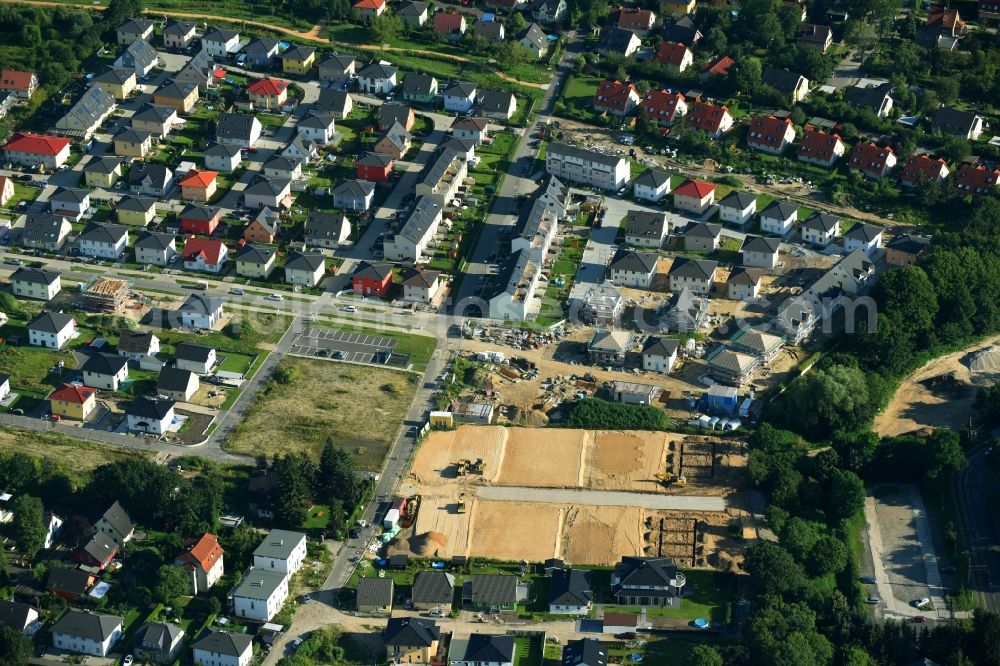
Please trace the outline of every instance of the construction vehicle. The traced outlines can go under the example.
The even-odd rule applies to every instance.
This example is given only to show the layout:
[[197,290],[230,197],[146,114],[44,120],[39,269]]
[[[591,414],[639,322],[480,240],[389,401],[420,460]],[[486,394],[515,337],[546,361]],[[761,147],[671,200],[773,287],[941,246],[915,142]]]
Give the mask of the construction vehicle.
[[412,526],[415,520],[420,501],[420,495],[415,495],[407,499],[404,509],[401,513],[399,523],[400,527],[405,528],[413,527]]
[[478,458],[474,463],[469,463],[467,466],[467,472],[472,474],[476,474],[483,475],[483,470],[484,462],[482,458]]
[[678,476],[669,472],[667,473],[662,473],[656,474],[656,479],[666,487],[670,486],[675,484],[682,487],[686,485],[686,477],[682,474]]
[[466,512],[465,493],[464,491],[459,493],[457,505],[457,513],[462,514]]
[[460,459],[455,463],[456,471],[459,476],[464,476],[467,474],[469,465],[470,465],[470,460],[466,459]]

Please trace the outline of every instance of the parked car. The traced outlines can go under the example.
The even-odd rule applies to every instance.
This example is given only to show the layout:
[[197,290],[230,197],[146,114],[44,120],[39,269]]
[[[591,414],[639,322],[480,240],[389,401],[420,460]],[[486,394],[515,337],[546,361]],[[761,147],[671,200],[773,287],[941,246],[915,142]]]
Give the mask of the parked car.
[[926,622],[926,617],[921,615],[918,615],[911,618],[911,622],[914,623],[918,624],[922,624]]
[[921,597],[913,602],[913,604],[916,608],[920,608],[931,605],[931,602],[928,597]]
[[864,584],[875,584],[876,580],[874,576],[862,576],[859,581],[863,583]]
[[880,598],[876,596],[868,596],[865,600],[866,605],[867,604],[874,605],[880,603]]
[[266,298],[267,300],[272,301],[283,301],[284,299],[282,295],[280,294],[274,293],[270,293]]

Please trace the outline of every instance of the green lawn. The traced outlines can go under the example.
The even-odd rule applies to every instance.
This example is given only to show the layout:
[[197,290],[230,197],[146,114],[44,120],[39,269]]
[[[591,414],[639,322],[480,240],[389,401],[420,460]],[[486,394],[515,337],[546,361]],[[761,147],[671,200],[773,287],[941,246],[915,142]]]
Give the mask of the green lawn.
[[242,333],[236,334],[230,326],[223,331],[216,331],[199,334],[194,334],[168,329],[160,330],[156,332],[161,341],[161,349],[166,353],[172,353],[175,345],[182,342],[211,346],[220,351],[226,350],[250,354],[256,354],[259,343],[274,343],[280,338],[291,323],[291,319],[283,315],[254,312],[251,327],[244,327]]
[[308,516],[302,526],[305,529],[325,529],[329,523],[329,507],[325,505],[315,504],[309,511]]
[[[560,103],[564,105],[565,115],[583,120],[592,120],[594,116],[593,105],[593,97],[602,78],[594,76],[571,75],[567,80],[563,88]],[[560,108],[557,103],[556,110]]]
[[[50,372],[60,360],[64,362],[66,368],[74,368],[73,355],[67,351],[56,351],[34,347],[22,346],[14,347],[5,345],[0,348],[0,368],[10,376],[11,387],[35,390],[46,394],[60,382],[60,376],[56,373]],[[0,333],[5,338],[10,334],[10,325],[3,327]],[[27,337],[25,332],[23,339],[26,344]]]
[[515,637],[515,653],[514,666],[542,666],[544,654],[544,646],[541,635],[533,637]]
[[[715,572],[702,570],[688,570],[683,572],[687,579],[686,591],[690,593],[682,597],[680,609],[647,607],[647,615],[651,617],[660,617],[689,620],[700,618],[710,619],[713,624],[723,624],[726,620],[730,592],[727,588],[717,586],[714,578]],[[636,607],[605,605],[604,613],[638,613],[642,610]]]
[[255,359],[255,355],[244,354],[240,354],[232,352],[222,352],[223,360],[219,365],[218,370],[246,374],[253,363]]

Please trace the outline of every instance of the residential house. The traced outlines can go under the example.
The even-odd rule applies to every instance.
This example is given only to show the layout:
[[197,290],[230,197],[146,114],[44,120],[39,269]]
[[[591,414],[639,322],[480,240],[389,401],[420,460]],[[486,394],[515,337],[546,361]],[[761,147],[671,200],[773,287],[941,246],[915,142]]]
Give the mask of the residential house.
[[154,22],[149,20],[138,18],[129,18],[122,23],[116,30],[117,44],[123,46],[128,45],[137,40],[147,40],[151,38],[154,30]]
[[28,99],[38,87],[38,77],[32,72],[23,71],[8,69],[4,69],[0,71],[0,92],[10,92],[15,94],[17,98]]
[[747,138],[747,144],[749,148],[776,155],[780,155],[795,140],[795,128],[790,118],[777,118],[773,116],[756,116],[752,119]]
[[353,56],[341,54],[336,52],[327,56],[320,61],[317,66],[319,78],[321,82],[329,82],[341,84],[349,82],[355,78],[356,60]]
[[189,593],[196,595],[212,588],[224,573],[224,551],[219,543],[218,539],[214,534],[204,533],[201,537],[189,540],[185,545],[185,551],[175,558],[174,564],[183,568],[188,575],[191,584]]
[[90,207],[90,195],[88,191],[76,188],[70,188],[59,186],[49,198],[49,206],[51,214],[68,218],[78,222]]
[[364,211],[369,209],[373,204],[375,185],[371,180],[346,180],[337,185],[332,192],[334,207],[357,211]]
[[225,72],[220,66],[216,65],[208,51],[203,46],[174,77],[174,81],[186,87],[191,84],[197,88],[198,93],[207,93],[216,83],[216,79],[224,76]]
[[351,233],[351,222],[343,213],[330,213],[310,211],[303,233],[305,243],[309,247],[318,247],[337,248],[349,242]]
[[607,155],[583,149],[568,144],[550,143],[546,152],[546,172],[563,181],[588,184],[607,190],[618,190],[626,185],[630,174],[629,162],[623,157]]
[[358,581],[356,595],[356,609],[358,613],[370,615],[391,615],[394,592],[394,584],[391,578],[361,577]]
[[597,365],[623,365],[626,354],[630,349],[632,342],[632,334],[627,331],[615,331],[603,329],[597,329],[587,344],[586,350],[589,363]]
[[313,287],[318,286],[323,277],[325,270],[325,255],[316,253],[304,253],[291,251],[286,259],[284,266],[286,283]]
[[763,275],[763,271],[738,266],[732,269],[726,284],[727,296],[730,300],[749,301],[756,300],[760,293],[761,279]]
[[248,242],[265,244],[274,242],[280,231],[280,227],[281,223],[280,214],[269,208],[262,208],[246,226],[243,231],[242,238]]
[[759,215],[761,232],[784,237],[794,230],[797,221],[798,209],[795,205],[787,202],[775,200],[766,206]]
[[394,90],[397,84],[397,68],[385,63],[373,61],[363,67],[358,73],[359,88],[362,93],[377,95],[386,95]]
[[477,100],[480,115],[486,118],[509,121],[514,115],[517,109],[517,100],[514,94],[506,91],[490,90],[484,90],[478,96]]
[[77,325],[74,318],[61,312],[55,312],[43,311],[32,320],[27,326],[30,345],[55,349],[61,349],[77,332]]
[[238,146],[247,149],[252,148],[260,137],[263,128],[259,120],[251,114],[224,112],[219,117],[216,126],[216,141],[220,143]]
[[198,294],[191,294],[178,309],[181,326],[205,330],[212,330],[220,320],[223,313],[223,303],[222,299],[205,296]]
[[245,64],[249,67],[259,69],[267,69],[272,66],[280,51],[280,42],[275,39],[267,37],[258,37],[253,39],[241,50],[241,56],[245,56]]
[[430,664],[437,655],[439,649],[440,633],[438,628],[433,620],[414,617],[389,618],[384,634],[384,643],[386,647],[387,656],[392,664]]
[[657,62],[661,63],[672,73],[679,74],[684,72],[693,65],[693,52],[683,43],[665,41],[662,42],[656,57]]
[[720,220],[731,224],[740,229],[744,229],[751,223],[756,212],[756,197],[751,194],[737,190],[733,190],[719,202],[719,212]]
[[809,80],[803,76],[786,69],[766,67],[762,76],[762,83],[775,89],[790,99],[793,104],[801,101],[809,94]]
[[73,561],[101,572],[108,567],[117,553],[117,545],[103,534],[98,533],[94,535],[81,547],[73,555]]
[[255,80],[245,88],[254,109],[266,109],[273,110],[280,109],[286,102],[288,98],[288,84],[282,80],[269,77]]
[[624,223],[625,243],[632,246],[659,249],[672,229],[666,213],[638,210],[629,210]]
[[660,126],[670,126],[688,113],[688,107],[683,94],[662,89],[649,91],[642,102],[642,109],[648,119]]
[[60,272],[37,268],[19,267],[10,275],[11,293],[18,298],[28,298],[48,301],[61,291]]
[[900,184],[909,188],[941,183],[946,179],[950,172],[945,161],[940,158],[935,159],[925,154],[911,155],[905,164],[900,175]]
[[643,346],[641,353],[643,370],[666,373],[671,372],[676,361],[679,346],[679,342],[675,339],[649,336]]
[[965,165],[958,172],[956,176],[956,187],[961,195],[981,196],[995,191],[1000,181],[1000,168],[987,168],[982,165]]
[[797,153],[798,160],[828,168],[832,167],[834,163],[844,155],[846,150],[845,145],[837,133],[830,134],[807,126]]
[[196,25],[194,22],[182,21],[172,19],[167,22],[162,32],[162,37],[165,48],[171,49],[185,49],[191,46],[196,36]]
[[249,666],[253,656],[253,636],[242,633],[233,633],[222,631],[212,631],[192,645],[192,658],[195,664],[202,666]]
[[431,303],[438,292],[442,282],[438,271],[407,269],[402,282],[403,288],[403,300],[408,302]]
[[141,361],[159,353],[160,349],[160,340],[154,333],[139,331],[121,330],[119,334],[119,339],[116,346],[118,355],[130,360]]
[[678,576],[677,566],[671,558],[657,557],[623,557],[615,567],[611,577],[612,596],[617,604],[630,606],[667,607],[674,605],[679,599],[684,581],[683,576]]
[[17,632],[24,632],[39,619],[39,614],[37,610],[28,604],[17,602],[10,600],[0,601],[0,627],[8,627]]
[[515,638],[511,635],[501,635],[472,633],[467,640],[453,640],[449,652],[449,666],[513,666],[515,660],[516,648]]
[[361,261],[352,276],[352,289],[355,294],[366,296],[376,296],[380,298],[386,297],[392,284],[392,264],[373,263]]
[[527,598],[528,586],[515,576],[499,574],[475,574],[463,584],[463,601],[467,601],[474,609],[482,611],[513,611],[519,601],[523,601]]
[[462,156],[451,151],[443,150],[437,153],[427,165],[421,173],[421,177],[415,188],[415,195],[420,198],[427,198],[431,199],[440,206],[446,206],[457,196],[459,188],[463,183],[468,173],[468,166]]
[[593,597],[589,571],[569,568],[561,568],[552,571],[549,579],[548,612],[552,614],[585,616],[592,609]]
[[635,54],[641,46],[641,39],[631,31],[615,27],[606,27],[601,30],[600,36],[595,48],[599,54],[607,56],[616,56],[627,58]]
[[483,143],[488,137],[488,120],[483,118],[461,117],[457,117],[453,122],[450,129],[453,136],[459,139],[472,139],[477,147]]
[[16,192],[13,179],[7,176],[0,176],[0,206],[6,206],[14,196]]
[[885,245],[885,262],[890,265],[902,267],[915,264],[919,258],[929,250],[931,241],[929,238],[907,234],[899,234]]
[[858,143],[852,152],[848,161],[848,167],[851,172],[860,173],[869,178],[880,179],[896,165],[897,159],[891,146],[879,146],[874,143]]
[[813,212],[801,225],[800,231],[803,242],[824,246],[828,245],[840,234],[840,219],[836,216],[828,213],[818,212]]
[[395,125],[401,125],[406,131],[410,131],[413,127],[415,122],[415,114],[412,108],[405,104],[392,102],[381,105],[377,113],[378,123],[378,130],[385,132]]
[[598,113],[606,113],[617,116],[623,116],[630,115],[638,106],[641,100],[636,87],[634,83],[624,83],[618,80],[605,79],[598,86],[593,98],[593,108]]
[[83,421],[87,419],[97,406],[96,399],[96,390],[80,385],[64,383],[49,393],[46,398],[49,402],[50,412],[63,418],[68,418]]
[[386,11],[387,7],[385,0],[357,0],[353,5],[357,18],[363,21],[372,21],[377,17],[381,15]]
[[95,353],[90,356],[81,368],[84,384],[89,387],[105,389],[111,391],[117,391],[128,376],[128,359],[123,356],[101,353]]
[[13,164],[31,168],[42,167],[49,171],[56,170],[66,162],[70,153],[70,142],[68,138],[27,133],[15,132],[4,146],[4,154],[5,160]]
[[213,143],[203,152],[205,168],[216,172],[223,172],[230,173],[236,170],[239,166],[242,160],[242,150],[237,144],[217,143]]
[[147,103],[142,105],[130,119],[131,127],[136,130],[149,132],[159,138],[163,138],[177,125],[181,123],[177,113],[177,109],[171,106],[156,105]]
[[210,57],[223,59],[227,58],[230,54],[235,53],[240,43],[240,36],[238,31],[228,30],[212,27],[208,27],[205,31],[201,38],[202,47]]
[[267,279],[276,266],[276,249],[272,247],[247,243],[240,248],[235,254],[236,272],[240,276],[259,279]]
[[96,613],[70,608],[62,617],[51,626],[52,646],[60,650],[106,658],[122,634],[123,618],[116,616]]
[[696,215],[702,215],[714,205],[715,184],[692,179],[688,179],[674,190],[674,208],[692,213]]
[[199,98],[199,87],[195,82],[175,80],[167,81],[153,93],[153,104],[173,107],[179,113],[187,114],[192,111]]
[[76,601],[80,597],[85,595],[97,581],[96,576],[80,569],[55,566],[48,570],[48,575],[46,585],[46,591],[70,602]]
[[844,89],[844,101],[855,107],[872,111],[880,118],[887,118],[893,107],[893,99],[890,94],[892,89],[891,84],[886,84],[866,86],[854,85]]
[[474,36],[483,40],[490,46],[494,46],[505,40],[506,36],[503,23],[497,20],[485,21],[481,19],[475,23],[473,30]]
[[472,110],[476,98],[477,86],[473,83],[455,80],[447,84],[442,92],[443,103],[445,111],[450,111],[458,113],[466,113]]
[[973,141],[978,140],[984,129],[984,119],[974,113],[942,106],[937,109],[934,115],[931,126],[931,131]]
[[518,42],[524,50],[528,52],[532,58],[539,59],[543,57],[547,52],[549,47],[549,41],[546,33],[537,23],[530,23],[518,39]]
[[606,277],[613,285],[649,289],[657,272],[658,255],[654,253],[629,251],[624,249],[618,251],[609,264],[606,273]]
[[618,28],[630,31],[641,37],[647,36],[652,29],[657,17],[653,11],[647,9],[631,8],[621,8],[618,12]]
[[543,0],[535,3],[533,9],[533,18],[540,23],[552,24],[561,22],[566,16],[568,9],[568,5],[566,0]]
[[780,243],[779,239],[748,235],[744,239],[741,249],[742,257],[743,266],[774,269],[777,265]]
[[175,403],[173,399],[145,396],[137,396],[125,408],[128,429],[133,432],[140,432],[160,436],[167,432],[175,417],[174,409]]
[[461,40],[464,36],[467,30],[467,22],[464,14],[444,11],[435,13],[432,25],[433,32],[437,35],[442,36],[449,40],[456,41]]
[[122,159],[112,156],[104,156],[97,158],[92,158],[83,168],[85,185],[94,188],[111,189],[122,177]]
[[786,342],[786,338],[782,335],[773,335],[761,330],[744,325],[730,340],[729,345],[732,351],[756,357],[764,364],[768,364],[780,351]]
[[683,235],[684,243],[684,249],[689,252],[694,252],[711,253],[717,250],[722,230],[722,225],[711,223],[706,223],[698,222],[689,225]]
[[177,255],[176,242],[173,234],[169,234],[145,231],[141,231],[137,237],[134,246],[135,255],[137,263],[161,266],[165,266],[172,262]]
[[[677,19],[672,23],[665,25],[661,35],[665,41],[681,43],[693,46],[697,45],[703,36],[694,23],[691,13],[687,14]],[[674,0],[662,0],[670,2]],[[678,1],[683,2],[686,0],[679,0]]]
[[264,176],[268,178],[278,179],[297,180],[302,179],[302,163],[300,160],[279,155],[273,155],[264,162],[261,170]]
[[337,134],[335,130],[335,116],[330,114],[311,113],[299,121],[296,128],[299,137],[318,144],[325,145],[332,142],[336,138]]
[[176,367],[194,372],[201,375],[209,373],[216,364],[217,356],[214,348],[190,343],[179,343],[175,348],[174,358]]
[[669,173],[654,169],[648,169],[638,176],[633,182],[633,195],[636,200],[645,200],[655,202],[659,202],[670,193],[671,178]]
[[178,626],[165,622],[153,622],[142,625],[133,637],[133,650],[136,657],[141,660],[156,664],[170,665],[180,658],[180,653],[184,646],[184,631]]
[[275,529],[270,531],[254,552],[254,561],[253,565],[256,569],[286,573],[290,576],[297,572],[304,562],[306,555],[306,537],[303,533]]
[[193,204],[187,204],[178,216],[181,233],[196,234],[209,236],[214,233],[221,221],[221,209],[216,207]]
[[[587,638],[568,641],[562,650],[562,666],[608,666],[608,649],[601,641],[593,638]],[[678,0],[666,0],[675,3]],[[695,0],[689,0],[693,4]]]
[[143,80],[159,63],[159,53],[145,39],[139,38],[132,42],[126,49],[114,62],[114,67],[129,69],[133,70],[136,77]]
[[114,67],[107,67],[104,71],[97,75],[92,80],[92,84],[103,89],[117,100],[123,100],[127,98],[136,90],[137,84],[137,79],[134,70],[128,68]]
[[659,318],[657,323],[660,331],[664,333],[674,332],[681,333],[697,332],[703,325],[708,313],[709,299],[695,295],[688,287],[684,287],[677,291],[673,292],[670,297],[658,310]]
[[134,537],[135,525],[128,514],[118,501],[115,501],[94,524],[95,532],[105,536],[119,546],[129,542]]
[[401,159],[409,151],[411,144],[411,135],[400,123],[396,123],[387,130],[381,139],[377,142],[373,148],[375,153],[388,155],[394,159]]
[[708,61],[700,68],[701,78],[718,77],[724,78],[729,76],[729,71],[735,64],[735,60],[729,56],[721,55]]
[[213,171],[209,171],[192,169],[178,183],[181,189],[181,198],[191,200],[206,202],[210,201],[215,195],[217,188],[217,173]]
[[[131,196],[124,196],[119,201],[115,209],[119,223],[130,226],[144,227],[153,221],[156,216],[155,200],[149,197]],[[138,249],[137,251],[137,262],[138,260]]]
[[[315,60],[316,48],[310,46],[292,45],[277,57],[281,60],[283,73],[301,76],[309,74],[315,64]],[[381,1],[384,8],[384,0]]]
[[803,23],[796,29],[795,40],[797,46],[803,46],[816,49],[822,53],[826,53],[833,41],[833,34],[832,30],[829,26],[807,23]]
[[418,28],[423,27],[428,20],[429,16],[430,3],[411,0],[409,0],[400,4],[396,11],[397,16],[407,25],[413,28]]
[[675,258],[668,274],[669,287],[672,292],[678,292],[687,287],[693,294],[704,295],[709,294],[714,283],[718,263],[714,261]]
[[94,86],[86,89],[82,95],[77,101],[55,124],[55,128],[88,138],[116,108],[116,99],[102,87]]
[[165,198],[174,187],[174,175],[170,168],[163,164],[157,163],[138,163],[133,165],[129,173],[128,183],[130,193],[137,195],[144,195],[152,197]]
[[[400,86],[400,94],[403,100],[409,102],[424,103],[428,103],[434,100],[438,93],[439,85],[437,79],[432,75],[420,73],[408,74]],[[383,126],[380,110],[380,126]]]
[[29,216],[25,223],[20,239],[20,244],[25,247],[45,250],[51,252],[59,252],[63,246],[72,228],[71,224],[68,219],[60,215],[42,214],[41,215]]
[[445,612],[450,610],[453,603],[455,584],[455,578],[453,574],[440,571],[419,571],[414,576],[410,595],[413,608],[418,611],[438,610]]
[[725,105],[716,105],[706,102],[699,102],[693,106],[688,116],[688,125],[692,128],[703,132],[713,138],[719,138],[733,128],[734,118]]
[[929,13],[926,22],[927,26],[936,30],[944,35],[948,35],[952,37],[959,37],[965,34],[967,26],[966,22],[960,18],[959,10],[955,9],[942,7],[933,7]]
[[368,153],[357,161],[356,164],[357,175],[358,179],[365,181],[384,182],[388,181],[394,164],[394,160],[391,156],[375,153]]
[[844,235],[844,251],[848,254],[859,249],[865,252],[866,255],[871,256],[881,247],[882,241],[883,228],[874,225],[858,222],[847,231]]
[[[423,196],[419,196],[413,210],[398,233],[387,239],[384,245],[384,255],[386,259],[394,261],[410,261],[416,263],[423,261],[429,243],[432,239],[443,219],[443,205],[439,199],[434,196]],[[454,182],[461,182],[460,178]]]
[[277,210],[290,207],[292,202],[291,191],[291,181],[287,179],[258,176],[252,184],[244,190],[243,194],[245,207],[252,210],[268,207]]

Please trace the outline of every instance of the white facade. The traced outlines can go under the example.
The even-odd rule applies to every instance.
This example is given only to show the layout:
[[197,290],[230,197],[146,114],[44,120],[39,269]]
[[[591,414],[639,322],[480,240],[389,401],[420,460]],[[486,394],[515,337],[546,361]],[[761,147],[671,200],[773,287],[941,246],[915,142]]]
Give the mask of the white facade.
[[243,653],[238,655],[234,655],[212,652],[206,649],[198,648],[194,648],[193,653],[193,659],[196,666],[248,666],[253,656],[252,643],[249,643]]
[[607,190],[618,190],[627,184],[630,174],[629,162],[623,157],[613,157],[561,144],[550,144],[546,154],[546,171],[562,180],[592,185]]
[[[121,620],[119,620],[117,628],[102,641],[94,638],[88,638],[64,633],[52,632],[52,643],[55,648],[71,652],[101,657],[106,657],[122,634]],[[69,612],[82,612],[71,609]]]
[[645,185],[640,185],[637,181],[634,185],[634,197],[637,199],[642,199],[655,202],[658,202],[670,193],[670,180],[668,177],[663,183],[656,187]]
[[229,155],[223,154],[219,154],[205,155],[204,161],[206,169],[221,172],[231,172],[237,169],[241,161],[241,155],[238,151]]
[[70,322],[61,330],[54,334],[33,329],[29,329],[29,345],[44,347],[55,349],[61,349],[71,338],[76,331],[75,322]]
[[209,55],[216,58],[225,58],[236,49],[239,44],[240,40],[238,33],[223,35],[229,38],[224,41],[214,39],[202,40],[202,46]]
[[280,610],[289,594],[289,574],[282,572],[259,571],[255,568],[251,568],[244,577],[240,584],[234,592],[232,597],[234,613],[238,618],[265,622],[270,621]]
[[767,233],[783,236],[790,232],[794,227],[797,215],[793,214],[788,217],[783,219],[779,219],[774,217],[761,217],[760,222],[761,231]]
[[23,298],[33,298],[47,301],[51,299],[61,291],[61,281],[57,279],[50,284],[44,284],[20,280],[12,280],[11,285],[13,295]]
[[205,313],[186,311],[181,311],[181,322],[182,326],[207,330],[213,329],[222,316],[222,306],[210,313]]
[[311,271],[285,268],[285,282],[289,284],[296,284],[310,287],[314,287],[319,284],[324,274],[325,266],[321,264]]
[[474,105],[476,91],[473,90],[463,97],[459,95],[449,94],[443,96],[444,108],[446,111],[450,111],[458,113],[464,113],[470,111]]
[[722,205],[720,203],[719,212],[721,221],[730,223],[741,227],[749,223],[756,212],[756,199],[754,199],[744,208],[738,210],[736,206]]
[[128,242],[128,236],[126,232],[116,243],[114,243],[84,239],[80,241],[79,246],[80,254],[85,256],[109,259],[118,259],[126,249]]
[[[254,553],[254,567],[263,570],[284,572],[291,575],[297,572],[302,565],[306,556],[306,538],[304,534],[279,530],[272,530]],[[271,550],[277,550],[283,552],[279,556]]]
[[677,351],[675,350],[671,356],[664,356],[659,354],[643,353],[642,356],[643,369],[647,371],[666,373],[671,372],[677,358]]
[[377,95],[385,95],[392,91],[396,86],[397,77],[395,72],[389,77],[359,77],[360,92]]
[[131,414],[127,415],[128,427],[129,431],[135,431],[158,435],[161,435],[166,432],[174,417],[174,410],[172,406],[162,418],[158,420],[145,416],[140,416]]
[[122,368],[112,375],[87,371],[83,371],[84,384],[89,387],[96,388],[100,388],[112,391],[117,391],[120,386],[128,377],[128,367],[126,363]]

